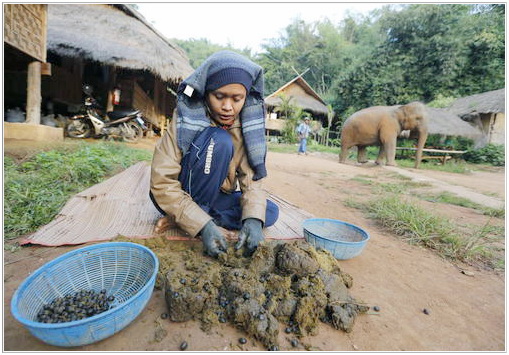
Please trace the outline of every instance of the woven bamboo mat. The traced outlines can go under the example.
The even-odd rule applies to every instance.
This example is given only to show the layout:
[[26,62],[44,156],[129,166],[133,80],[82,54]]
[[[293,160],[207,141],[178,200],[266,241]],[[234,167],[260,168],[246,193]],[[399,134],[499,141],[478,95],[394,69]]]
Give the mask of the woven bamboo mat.
[[[150,238],[155,236],[154,227],[161,215],[153,205],[148,196],[149,192],[150,168],[149,164],[145,162],[140,162],[105,181],[89,188],[71,198],[56,217],[48,224],[42,227],[34,233],[21,240],[20,244],[35,244],[47,246],[73,245],[93,242],[110,240],[118,236],[122,236],[130,238]],[[280,207],[280,215],[278,220],[273,226],[263,229],[267,239],[303,239],[302,223],[305,219],[314,217],[307,212],[274,195],[269,194],[269,198]],[[166,238],[178,240],[189,239],[188,235],[176,226],[163,233]]]

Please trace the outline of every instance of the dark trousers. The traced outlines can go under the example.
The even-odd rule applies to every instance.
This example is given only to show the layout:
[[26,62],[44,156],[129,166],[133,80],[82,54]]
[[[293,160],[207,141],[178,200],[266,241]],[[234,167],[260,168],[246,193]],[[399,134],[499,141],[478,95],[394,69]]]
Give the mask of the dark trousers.
[[[234,148],[232,140],[228,132],[218,127],[208,127],[197,136],[188,151],[183,158],[181,164],[182,169],[179,178],[183,188],[201,208],[211,216],[217,225],[232,230],[239,230],[242,226],[242,209],[240,203],[241,192],[239,191],[229,194],[222,192],[220,188],[227,175],[229,164],[233,156]],[[277,221],[279,214],[279,209],[277,205],[268,199],[265,217],[265,227],[271,226]],[[161,213],[165,214],[159,206],[150,192],[150,197],[155,206]]]

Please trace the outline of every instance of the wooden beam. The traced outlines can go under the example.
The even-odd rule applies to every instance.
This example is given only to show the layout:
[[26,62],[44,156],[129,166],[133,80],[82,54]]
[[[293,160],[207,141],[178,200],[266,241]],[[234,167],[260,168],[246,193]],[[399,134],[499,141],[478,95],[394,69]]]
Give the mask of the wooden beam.
[[26,123],[33,124],[40,124],[41,118],[41,104],[42,100],[41,93],[41,62],[37,61],[33,61],[28,65],[27,84],[27,88]]

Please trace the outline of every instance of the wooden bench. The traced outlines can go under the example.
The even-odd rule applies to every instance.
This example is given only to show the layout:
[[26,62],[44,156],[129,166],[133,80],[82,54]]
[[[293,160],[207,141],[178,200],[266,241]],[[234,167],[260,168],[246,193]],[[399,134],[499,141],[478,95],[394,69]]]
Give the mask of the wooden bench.
[[[467,151],[447,150],[437,149],[433,149],[423,148],[423,153],[422,160],[431,159],[439,159],[442,165],[444,165],[446,161],[451,159],[455,156],[459,156],[465,153]],[[404,152],[416,152],[418,148],[404,147],[396,147],[396,150],[400,150]]]

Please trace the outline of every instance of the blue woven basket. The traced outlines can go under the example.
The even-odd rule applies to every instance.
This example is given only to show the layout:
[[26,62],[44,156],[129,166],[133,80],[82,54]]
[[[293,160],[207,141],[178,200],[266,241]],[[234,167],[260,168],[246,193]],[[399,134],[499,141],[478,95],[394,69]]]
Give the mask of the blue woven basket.
[[318,218],[306,219],[303,224],[304,236],[306,241],[318,249],[320,248],[330,251],[336,259],[347,260],[359,255],[362,251],[370,238],[368,233],[359,227],[339,220]]
[[[69,252],[45,264],[24,280],[15,293],[11,302],[11,310],[14,318],[24,325],[34,336],[51,345],[70,347],[86,345],[106,338],[118,332],[132,322],[141,312],[151,297],[159,265],[157,257],[150,249],[134,243],[122,242],[109,242],[86,247]],[[48,304],[56,298],[75,293],[83,289],[97,291],[107,289],[107,294],[115,297],[112,308],[104,312],[85,319],[63,323],[46,323],[36,322],[37,314],[43,305]]]

